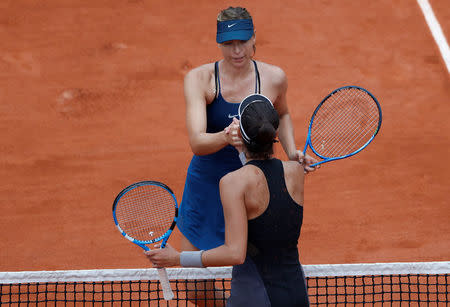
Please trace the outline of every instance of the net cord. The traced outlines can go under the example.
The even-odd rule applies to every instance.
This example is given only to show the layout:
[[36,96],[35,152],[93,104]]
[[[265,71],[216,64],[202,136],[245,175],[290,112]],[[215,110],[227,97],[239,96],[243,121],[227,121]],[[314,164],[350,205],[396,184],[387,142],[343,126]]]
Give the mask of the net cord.
[[[33,283],[58,282],[86,282],[109,281],[134,280],[157,280],[158,276],[157,269],[151,268],[147,269],[111,269],[87,270],[34,271],[0,272],[0,284]],[[440,261],[438,262],[422,262],[400,263],[346,264],[303,265],[303,267],[306,277],[358,276],[377,275],[384,275],[397,274],[401,275],[412,274],[450,274],[450,261]],[[231,267],[211,267],[207,268],[168,268],[167,272],[170,280],[183,279],[208,279],[231,278]]]

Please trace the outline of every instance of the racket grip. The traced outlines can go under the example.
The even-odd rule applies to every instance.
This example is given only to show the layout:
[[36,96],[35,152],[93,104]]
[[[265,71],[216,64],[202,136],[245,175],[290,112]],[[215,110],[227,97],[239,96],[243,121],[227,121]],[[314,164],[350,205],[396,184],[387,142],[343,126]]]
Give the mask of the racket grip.
[[173,299],[174,295],[172,290],[170,284],[167,273],[165,268],[159,268],[157,269],[161,286],[163,291],[163,295],[165,300],[169,300]]

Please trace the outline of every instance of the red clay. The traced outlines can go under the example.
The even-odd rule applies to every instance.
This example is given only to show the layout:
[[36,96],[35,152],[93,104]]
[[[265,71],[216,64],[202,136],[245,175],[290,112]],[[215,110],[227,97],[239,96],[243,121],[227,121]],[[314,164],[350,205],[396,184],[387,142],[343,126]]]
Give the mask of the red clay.
[[[3,135],[0,144],[0,234],[0,271],[146,267],[148,263],[139,249],[122,238],[112,222],[111,207],[116,194],[126,185],[145,179],[161,180],[172,187],[181,201],[185,174],[191,155],[184,123],[183,76],[191,68],[221,58],[215,42],[215,15],[230,3],[203,0],[193,4],[133,0],[105,1],[20,1],[1,1],[0,28],[0,126]],[[450,165],[447,161],[450,143],[450,77],[416,1],[400,0],[393,5],[391,1],[304,1],[286,5],[264,0],[257,5],[249,1],[230,4],[246,6],[254,17],[257,39],[256,59],[282,66],[289,78],[288,101],[295,126],[298,146],[303,148],[308,120],[316,104],[333,89],[343,85],[354,84],[366,87],[376,95],[382,104],[384,119],[381,133],[365,151],[351,159],[326,165],[307,178],[304,224],[300,243],[301,261],[306,264],[450,260],[450,215],[448,195]],[[450,7],[442,1],[433,0],[448,38]],[[170,241],[177,246],[177,232]]]

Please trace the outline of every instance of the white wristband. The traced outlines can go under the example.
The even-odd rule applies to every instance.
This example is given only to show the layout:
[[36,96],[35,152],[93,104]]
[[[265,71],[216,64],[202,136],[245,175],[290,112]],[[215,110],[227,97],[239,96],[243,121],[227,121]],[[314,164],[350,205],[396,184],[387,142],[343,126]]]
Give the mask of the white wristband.
[[202,256],[203,250],[199,250],[201,251],[184,251],[180,253],[180,265],[183,267],[197,267],[202,268],[204,267],[202,263]]
[[247,161],[246,157],[244,152],[240,152],[239,154],[239,158],[243,166],[244,165],[245,165]]

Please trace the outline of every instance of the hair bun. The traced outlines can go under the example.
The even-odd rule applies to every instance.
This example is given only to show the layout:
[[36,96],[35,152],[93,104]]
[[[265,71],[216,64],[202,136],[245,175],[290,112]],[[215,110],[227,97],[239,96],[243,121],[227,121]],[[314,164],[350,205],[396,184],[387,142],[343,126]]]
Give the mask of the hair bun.
[[261,145],[272,143],[276,135],[276,130],[273,125],[273,124],[266,120],[264,120],[258,130],[258,132],[255,138],[255,142]]
[[251,156],[268,158],[273,152],[273,145],[279,124],[279,119],[277,111],[274,108],[270,101],[260,100],[258,101],[250,102],[243,110],[241,114],[240,124],[241,132],[243,136],[244,142]]

